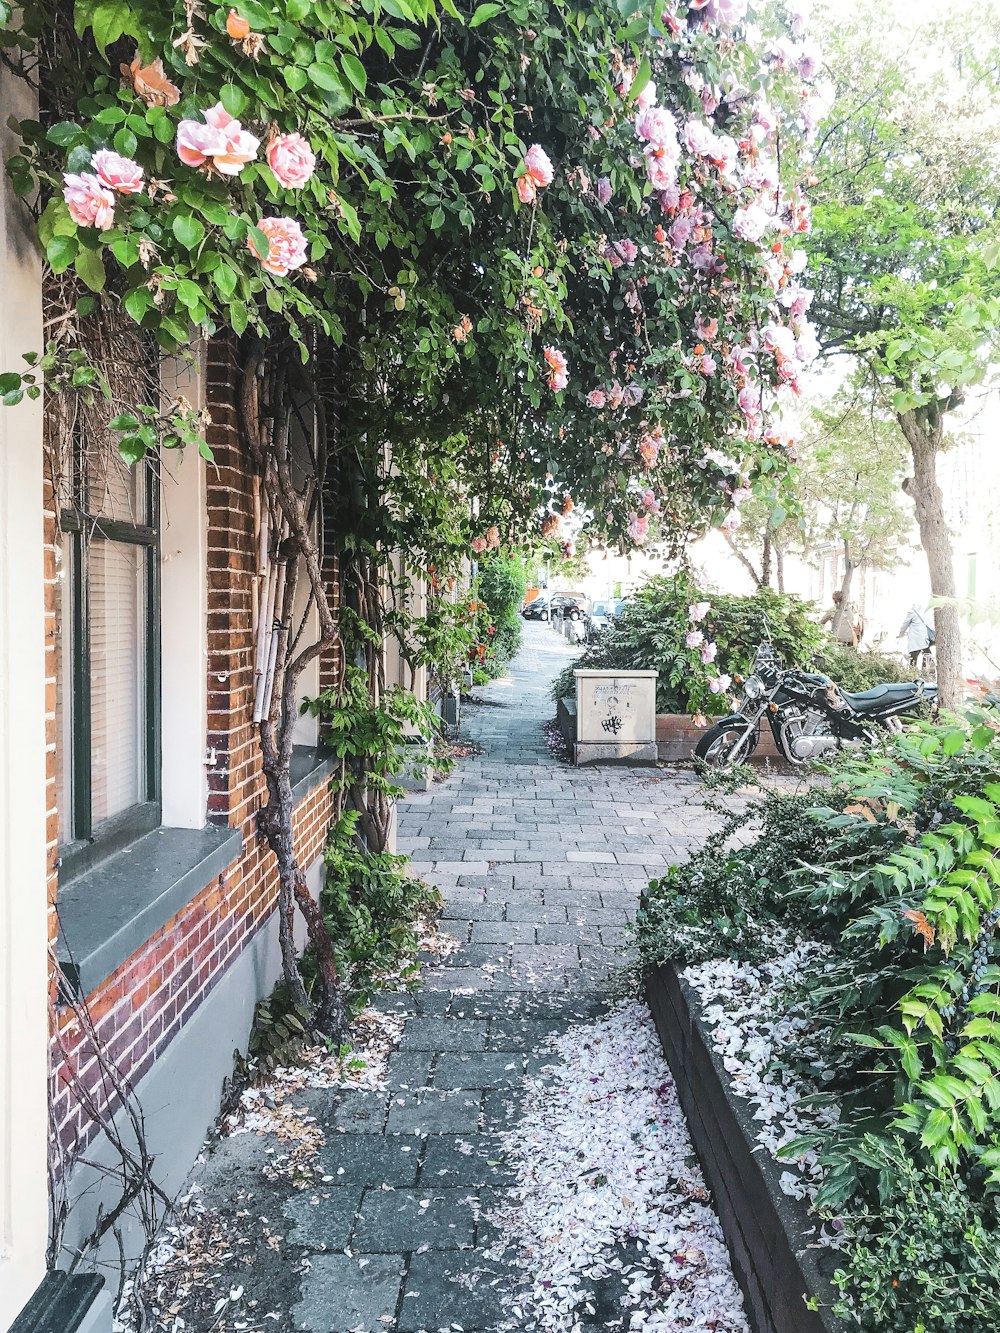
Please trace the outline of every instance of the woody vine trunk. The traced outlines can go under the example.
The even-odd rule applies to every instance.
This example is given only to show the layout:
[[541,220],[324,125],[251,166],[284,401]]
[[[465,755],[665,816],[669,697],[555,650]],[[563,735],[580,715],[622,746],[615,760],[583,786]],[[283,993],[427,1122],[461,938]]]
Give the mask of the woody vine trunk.
[[[333,590],[323,576],[319,515],[326,483],[331,429],[322,400],[301,367],[288,356],[258,343],[248,349],[244,364],[240,401],[240,431],[259,480],[262,544],[275,567],[270,598],[262,598],[258,633],[264,637],[263,676],[258,683],[256,717],[268,800],[258,814],[258,826],[277,860],[279,879],[279,933],[284,979],[293,1003],[310,1014],[315,1029],[336,1039],[343,1036],[348,1018],[333,945],[320,908],[311,895],[294,846],[291,765],[299,683],[310,662],[333,649],[340,637],[332,598]],[[303,917],[316,967],[316,992],[307,994],[292,934],[296,909]],[[305,611],[295,618],[297,590],[304,580],[307,593]],[[311,611],[315,610],[319,632],[310,636],[307,627]]]
[[942,493],[936,475],[936,457],[942,446],[944,427],[943,412],[936,403],[926,407],[897,414],[898,422],[910,448],[913,464],[913,476],[904,482],[904,490],[913,500],[922,545],[927,559],[932,595],[936,598],[951,599],[951,604],[937,606],[934,610],[935,646],[939,703],[945,708],[956,709],[962,704],[962,660],[959,616],[954,601],[956,595],[952,541],[944,514]]

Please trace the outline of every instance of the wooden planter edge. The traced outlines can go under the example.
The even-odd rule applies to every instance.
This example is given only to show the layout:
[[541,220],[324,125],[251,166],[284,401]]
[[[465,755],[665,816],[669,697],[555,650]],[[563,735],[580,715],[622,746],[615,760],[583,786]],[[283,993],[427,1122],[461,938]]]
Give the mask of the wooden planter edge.
[[[836,1250],[807,1248],[819,1224],[803,1202],[784,1195],[778,1182],[783,1169],[758,1148],[747,1102],[732,1095],[726,1073],[698,1013],[698,998],[669,964],[646,975],[646,995],[697,1154],[725,1235],[735,1274],[744,1293],[746,1313],[754,1333],[846,1333],[847,1325],[832,1315],[829,1306],[835,1294],[830,1279],[838,1261]],[[818,1296],[820,1310],[809,1310],[805,1297]]]

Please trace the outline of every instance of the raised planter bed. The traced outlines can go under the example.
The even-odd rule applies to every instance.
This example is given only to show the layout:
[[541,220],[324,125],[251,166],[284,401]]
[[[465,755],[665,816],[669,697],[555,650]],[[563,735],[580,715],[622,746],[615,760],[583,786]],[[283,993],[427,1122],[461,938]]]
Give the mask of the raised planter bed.
[[[690,715],[658,714],[656,718],[656,737],[659,762],[675,762],[691,758],[699,740],[704,733],[704,729],[695,726]],[[776,747],[770,728],[764,727],[753,760],[766,759],[777,760],[782,758]]]
[[[834,1293],[830,1280],[837,1265],[837,1253],[826,1248],[808,1249],[818,1225],[803,1202],[784,1195],[778,1181],[783,1169],[759,1149],[748,1104],[731,1093],[728,1079],[699,1015],[698,997],[669,965],[656,970],[647,979],[647,997],[692,1138],[725,1233],[735,1273],[745,1295],[748,1318],[755,1333],[845,1333],[848,1327],[829,1312]],[[821,1309],[809,1310],[805,1298],[816,1297]]]

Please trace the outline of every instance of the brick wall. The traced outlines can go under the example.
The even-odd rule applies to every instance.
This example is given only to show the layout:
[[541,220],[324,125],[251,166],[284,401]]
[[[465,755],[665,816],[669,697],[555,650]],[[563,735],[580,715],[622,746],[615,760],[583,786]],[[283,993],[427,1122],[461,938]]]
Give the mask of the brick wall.
[[[213,419],[208,437],[215,459],[207,481],[208,527],[208,820],[243,832],[243,854],[86,998],[98,1043],[135,1085],[160,1057],[272,913],[277,900],[277,863],[256,830],[255,817],[264,793],[256,734],[253,725],[253,600],[256,569],[253,482],[242,460],[233,407],[237,368],[233,344],[221,340],[210,345],[208,360],[208,405]],[[76,1098],[71,1082],[76,1078],[102,1098],[101,1076],[92,1039],[82,1030],[70,1009],[56,1007],[52,1044],[52,1119],[63,1153],[72,1158],[97,1132]],[[56,671],[54,564],[47,565],[48,661],[53,714],[50,719],[49,780],[51,898],[57,893],[58,820],[56,813],[58,750],[53,713]],[[295,815],[296,846],[302,866],[308,867],[323,850],[333,805],[325,780],[299,802]],[[336,657],[323,664],[324,685],[335,680]],[[334,579],[336,562],[327,562]]]

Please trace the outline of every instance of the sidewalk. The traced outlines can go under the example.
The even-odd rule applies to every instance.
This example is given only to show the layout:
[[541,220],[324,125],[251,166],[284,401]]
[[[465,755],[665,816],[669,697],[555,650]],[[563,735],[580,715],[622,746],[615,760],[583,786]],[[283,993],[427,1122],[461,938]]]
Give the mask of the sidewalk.
[[440,888],[445,900],[443,928],[462,942],[445,962],[425,966],[419,993],[384,996],[379,1008],[406,1021],[383,1090],[312,1089],[295,1095],[323,1131],[320,1171],[302,1191],[266,1179],[267,1140],[244,1135],[219,1142],[202,1177],[207,1192],[226,1199],[230,1214],[265,1218],[275,1238],[247,1253],[242,1310],[252,1290],[255,1321],[241,1326],[323,1333],[457,1329],[479,1333],[510,1327],[500,1293],[513,1287],[512,1274],[486,1252],[498,1241],[492,1222],[512,1181],[495,1136],[517,1121],[521,1079],[545,1063],[538,1051],[552,1034],[604,1013],[626,926],[646,882],[700,841],[711,825],[690,774],[614,768],[575,770],[550,755],[541,725],[555,712],[548,690],[555,675],[575,654],[544,625],[526,624],[525,645],[508,678],[487,688],[465,709],[463,733],[484,748],[429,793],[410,796],[399,807],[399,849],[412,855],[414,871]]

